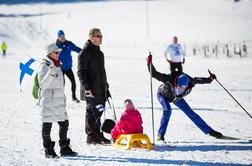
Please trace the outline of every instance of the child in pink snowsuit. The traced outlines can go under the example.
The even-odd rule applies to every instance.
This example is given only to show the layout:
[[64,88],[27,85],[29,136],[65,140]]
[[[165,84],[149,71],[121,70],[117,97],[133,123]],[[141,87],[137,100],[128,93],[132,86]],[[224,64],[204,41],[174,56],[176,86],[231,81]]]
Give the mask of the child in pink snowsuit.
[[112,140],[114,140],[115,141],[120,134],[143,134],[142,119],[141,115],[138,110],[135,109],[134,105],[130,99],[128,99],[124,101],[125,110],[122,114],[121,118],[120,119],[111,131]]

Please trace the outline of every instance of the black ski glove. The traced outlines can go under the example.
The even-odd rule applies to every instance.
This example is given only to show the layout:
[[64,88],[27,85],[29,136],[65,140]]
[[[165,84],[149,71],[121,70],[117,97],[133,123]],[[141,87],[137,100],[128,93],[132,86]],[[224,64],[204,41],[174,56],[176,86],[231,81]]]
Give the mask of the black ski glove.
[[217,79],[216,75],[210,72],[212,71],[208,70],[209,74],[210,74],[209,78],[211,79],[211,83],[214,79]]

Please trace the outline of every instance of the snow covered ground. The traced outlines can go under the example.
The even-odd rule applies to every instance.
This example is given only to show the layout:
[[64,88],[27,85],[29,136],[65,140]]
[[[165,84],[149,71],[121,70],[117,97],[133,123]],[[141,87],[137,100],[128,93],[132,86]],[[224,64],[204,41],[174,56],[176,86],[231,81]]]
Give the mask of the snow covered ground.
[[[76,158],[62,158],[55,160],[45,159],[42,146],[40,113],[35,100],[31,97],[32,77],[25,76],[20,93],[19,80],[19,62],[25,63],[30,56],[39,60],[43,58],[45,44],[56,40],[57,30],[64,29],[67,38],[82,48],[87,38],[90,27],[97,27],[101,28],[104,38],[102,49],[105,53],[107,74],[118,117],[122,111],[123,101],[127,98],[131,98],[141,113],[144,121],[144,131],[152,140],[152,130],[149,76],[145,60],[149,49],[152,51],[154,63],[158,71],[169,72],[169,67],[162,56],[166,44],[170,42],[172,36],[177,35],[180,41],[187,46],[187,56],[184,71],[192,76],[208,76],[207,68],[212,70],[220,81],[252,115],[252,32],[252,1],[244,0],[238,3],[226,0],[213,0],[209,1],[201,0],[178,0],[176,1],[128,1],[108,1],[59,4],[41,3],[17,5],[0,5],[0,42],[6,41],[9,47],[7,57],[3,58],[0,53],[0,165],[169,165],[252,165],[252,143],[245,140],[252,139],[252,121],[219,85],[216,81],[209,85],[197,85],[189,96],[185,98],[191,106],[210,126],[226,135],[230,136],[247,138],[243,140],[217,140],[203,134],[182,112],[172,105],[173,111],[165,139],[178,147],[174,149],[162,146],[156,146],[151,151],[136,149],[128,151],[108,146],[102,146],[86,145],[86,136],[84,129],[85,103],[74,104],[69,97],[67,104],[70,124],[69,135],[73,149],[81,155]],[[228,58],[223,55],[217,58],[213,57],[192,56],[191,46],[195,43],[217,43],[242,42],[243,40],[247,41],[249,53],[244,59],[237,56]],[[154,94],[155,132],[158,128],[162,110]],[[52,130],[52,139],[58,141],[58,127],[55,123]],[[71,96],[70,83],[67,79],[65,91],[66,95]],[[146,20],[146,8],[149,8],[149,38]],[[73,53],[75,74],[77,69],[77,54]],[[154,93],[161,82],[153,80]],[[39,63],[34,63],[31,68],[36,69]],[[78,79],[76,75],[77,87],[77,93],[79,89]],[[55,151],[59,152],[58,142]]]

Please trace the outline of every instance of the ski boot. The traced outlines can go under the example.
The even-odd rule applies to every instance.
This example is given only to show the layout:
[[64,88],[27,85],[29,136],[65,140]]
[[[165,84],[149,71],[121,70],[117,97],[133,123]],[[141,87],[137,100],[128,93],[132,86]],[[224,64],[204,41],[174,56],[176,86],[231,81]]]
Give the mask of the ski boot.
[[158,135],[157,138],[157,143],[161,145],[166,144],[166,142],[164,138],[164,136],[162,136]]
[[214,130],[211,130],[209,133],[209,135],[214,137],[217,138],[221,138],[223,136],[222,133],[218,132]]

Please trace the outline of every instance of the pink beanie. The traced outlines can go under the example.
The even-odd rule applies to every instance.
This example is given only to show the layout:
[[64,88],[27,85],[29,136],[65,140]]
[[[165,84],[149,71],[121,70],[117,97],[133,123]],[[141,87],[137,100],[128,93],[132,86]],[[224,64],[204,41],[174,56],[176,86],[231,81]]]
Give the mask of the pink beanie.
[[130,99],[126,99],[124,102],[125,109],[128,110],[135,110],[134,104],[133,103]]

